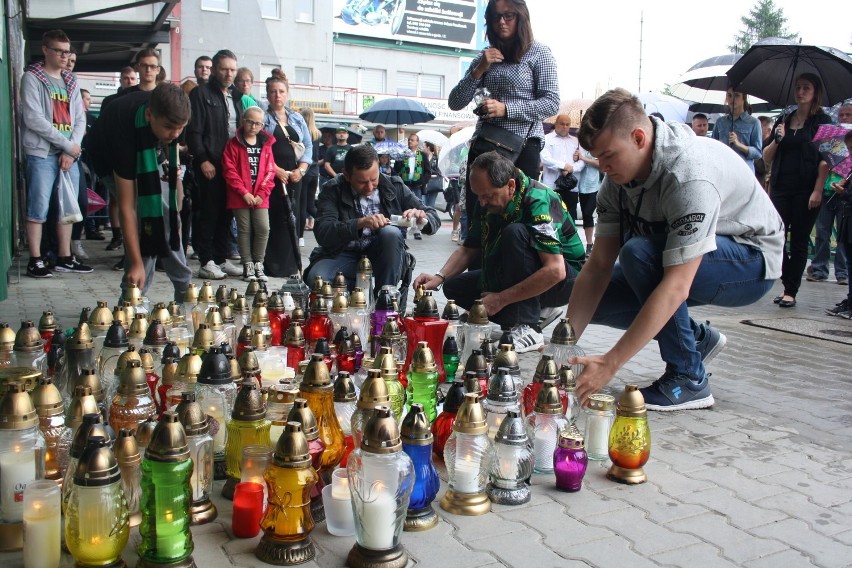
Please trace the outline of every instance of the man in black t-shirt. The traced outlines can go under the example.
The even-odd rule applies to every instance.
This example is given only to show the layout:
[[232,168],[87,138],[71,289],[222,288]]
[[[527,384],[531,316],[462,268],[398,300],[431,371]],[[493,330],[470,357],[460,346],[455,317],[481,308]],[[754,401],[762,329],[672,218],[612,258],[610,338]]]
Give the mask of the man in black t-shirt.
[[[124,236],[126,259],[122,290],[135,283],[145,294],[152,281],[157,257],[174,285],[174,300],[182,302],[192,275],[180,243],[180,224],[178,220],[178,205],[182,199],[177,151],[178,139],[189,120],[190,106],[188,97],[177,85],[162,83],[152,92],[141,91],[128,94],[114,101],[101,115],[87,138],[89,153],[99,168],[111,169]],[[148,172],[145,165],[156,163]]]
[[333,177],[344,171],[344,161],[347,154],[352,147],[347,142],[349,134],[348,130],[344,127],[338,127],[335,134],[337,144],[329,147],[326,153],[323,166],[328,176]]

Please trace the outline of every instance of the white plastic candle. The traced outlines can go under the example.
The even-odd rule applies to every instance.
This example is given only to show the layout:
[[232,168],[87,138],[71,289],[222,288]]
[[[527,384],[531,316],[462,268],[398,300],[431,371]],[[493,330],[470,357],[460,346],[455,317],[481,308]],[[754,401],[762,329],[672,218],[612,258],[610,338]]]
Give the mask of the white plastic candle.
[[21,522],[23,518],[23,508],[24,492],[28,483],[36,479],[36,467],[35,454],[31,447],[25,451],[13,451],[0,453],[0,501],[2,508],[0,515],[6,522]]
[[[518,446],[512,446],[504,444],[496,444],[497,471],[499,472],[500,479],[505,480],[513,480],[517,478],[518,474],[518,468],[522,455],[523,448]],[[493,480],[496,482],[499,480]]]
[[332,483],[322,489],[322,499],[326,516],[327,529],[334,536],[350,536],[355,534],[354,515],[351,503],[351,493],[346,469],[340,468],[333,471],[332,476]]
[[610,417],[606,416],[588,415],[587,418],[585,447],[589,459],[603,460],[608,458],[608,447],[609,431],[612,423]]
[[29,484],[24,493],[24,510],[23,514],[24,532],[23,558],[25,568],[58,568],[60,561],[61,550],[60,546],[61,530],[61,492],[55,481],[49,480],[39,480]]
[[370,500],[365,499],[363,503],[362,523],[363,529],[363,546],[375,550],[386,550],[392,548],[394,544],[396,499],[387,490],[382,483],[376,482],[367,496]]
[[480,491],[479,482],[479,473],[480,465],[478,461],[474,461],[471,456],[465,456],[459,455],[456,459],[453,480],[453,489],[458,492],[465,493],[476,493]]
[[333,498],[335,499],[350,500],[351,494],[346,469],[336,469],[332,475],[332,488],[331,493]]
[[553,470],[553,456],[557,441],[557,432],[550,424],[546,424],[536,428],[534,443],[534,458],[535,470],[541,472]]

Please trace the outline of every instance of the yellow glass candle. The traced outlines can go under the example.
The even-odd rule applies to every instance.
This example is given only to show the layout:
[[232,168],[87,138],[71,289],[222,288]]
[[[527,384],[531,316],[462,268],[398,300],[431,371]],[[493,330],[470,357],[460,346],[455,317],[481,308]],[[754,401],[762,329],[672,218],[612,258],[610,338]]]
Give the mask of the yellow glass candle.
[[300,396],[307,400],[309,406],[316,418],[320,434],[320,438],[325,444],[325,449],[322,456],[318,472],[326,481],[330,480],[331,471],[340,463],[345,451],[344,434],[335,413],[333,397],[333,387],[327,367],[321,354],[313,354],[306,370],[300,389]]

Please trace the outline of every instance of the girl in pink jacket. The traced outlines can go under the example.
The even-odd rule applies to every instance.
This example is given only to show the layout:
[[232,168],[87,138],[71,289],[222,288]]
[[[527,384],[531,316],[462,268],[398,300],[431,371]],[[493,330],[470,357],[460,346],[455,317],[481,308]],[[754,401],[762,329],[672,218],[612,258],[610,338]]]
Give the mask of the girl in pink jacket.
[[226,143],[222,160],[223,176],[228,188],[225,205],[232,210],[237,222],[239,251],[244,265],[243,280],[247,281],[252,277],[266,282],[263,262],[269,234],[269,196],[274,186],[275,166],[272,151],[273,137],[262,130],[263,124],[263,111],[257,106],[246,108],[242,115],[240,129],[235,136]]

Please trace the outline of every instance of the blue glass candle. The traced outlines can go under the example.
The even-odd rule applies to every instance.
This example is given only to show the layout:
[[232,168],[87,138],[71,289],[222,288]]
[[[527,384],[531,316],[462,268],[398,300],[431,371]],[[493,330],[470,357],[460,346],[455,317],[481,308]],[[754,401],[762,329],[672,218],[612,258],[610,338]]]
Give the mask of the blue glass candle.
[[432,452],[433,438],[429,421],[421,403],[414,403],[403,421],[401,429],[402,449],[412,460],[415,473],[415,480],[404,526],[404,531],[422,531],[434,527],[438,521],[438,517],[431,504],[434,500],[440,487],[440,481],[432,460]]

